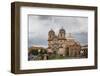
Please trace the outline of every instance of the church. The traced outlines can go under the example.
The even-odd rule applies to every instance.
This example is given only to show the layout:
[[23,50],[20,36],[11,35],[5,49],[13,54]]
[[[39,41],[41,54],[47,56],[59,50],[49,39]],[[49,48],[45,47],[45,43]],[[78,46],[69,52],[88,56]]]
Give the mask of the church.
[[74,38],[71,33],[67,34],[66,33],[65,29],[61,28],[59,31],[58,35],[57,36],[53,29],[51,29],[48,33],[48,45],[47,52],[53,54],[51,53],[58,55],[64,56],[75,57],[79,57],[80,55],[81,47],[80,43],[76,40]]

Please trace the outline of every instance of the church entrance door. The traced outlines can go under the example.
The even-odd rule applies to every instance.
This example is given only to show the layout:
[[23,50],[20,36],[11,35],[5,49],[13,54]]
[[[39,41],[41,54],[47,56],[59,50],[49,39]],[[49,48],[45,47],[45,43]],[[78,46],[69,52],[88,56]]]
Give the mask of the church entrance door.
[[69,47],[67,47],[66,50],[65,54],[66,52],[66,56],[69,56]]

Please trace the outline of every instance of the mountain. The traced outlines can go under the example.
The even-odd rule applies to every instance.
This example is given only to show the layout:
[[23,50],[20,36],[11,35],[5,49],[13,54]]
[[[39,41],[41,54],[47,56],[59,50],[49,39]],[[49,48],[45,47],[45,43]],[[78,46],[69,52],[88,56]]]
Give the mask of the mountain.
[[[43,45],[41,46],[47,47],[48,46],[48,42],[47,39],[44,39],[40,37],[41,38],[37,37],[39,38],[36,37],[34,38],[29,38],[28,43],[29,48],[30,47],[34,45],[39,45],[37,46]],[[88,33],[84,32],[79,32],[81,33],[72,33],[72,35],[75,39],[75,40],[80,42],[81,45],[86,45],[88,42]]]

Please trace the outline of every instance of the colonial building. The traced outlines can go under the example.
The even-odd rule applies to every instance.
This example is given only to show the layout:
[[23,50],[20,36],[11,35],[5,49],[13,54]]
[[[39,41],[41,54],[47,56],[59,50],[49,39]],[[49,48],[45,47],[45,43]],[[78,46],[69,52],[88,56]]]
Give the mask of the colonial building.
[[52,53],[60,55],[65,56],[75,57],[80,56],[80,52],[81,48],[80,43],[73,38],[71,34],[72,33],[66,34],[66,31],[62,28],[61,30],[60,28],[58,35],[56,35],[54,31],[51,29],[48,33],[48,53]]

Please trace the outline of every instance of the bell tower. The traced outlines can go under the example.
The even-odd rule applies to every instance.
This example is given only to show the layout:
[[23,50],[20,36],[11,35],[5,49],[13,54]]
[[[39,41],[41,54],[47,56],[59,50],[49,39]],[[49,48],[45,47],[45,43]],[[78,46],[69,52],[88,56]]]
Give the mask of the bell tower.
[[53,39],[55,36],[55,32],[51,29],[48,34],[48,46],[51,48],[52,47]]
[[55,32],[51,29],[48,34],[48,40],[52,40],[55,36]]
[[58,38],[61,39],[65,39],[65,29],[64,31],[63,26],[59,31]]

